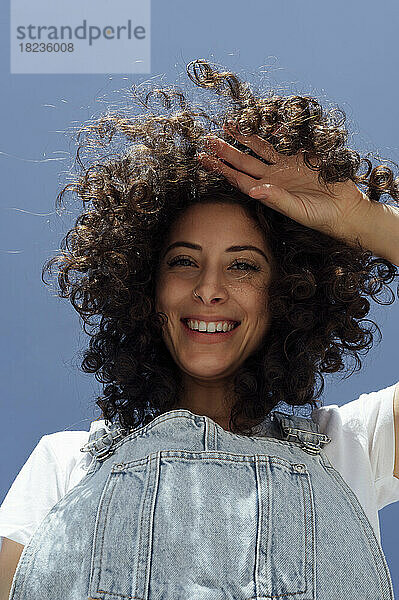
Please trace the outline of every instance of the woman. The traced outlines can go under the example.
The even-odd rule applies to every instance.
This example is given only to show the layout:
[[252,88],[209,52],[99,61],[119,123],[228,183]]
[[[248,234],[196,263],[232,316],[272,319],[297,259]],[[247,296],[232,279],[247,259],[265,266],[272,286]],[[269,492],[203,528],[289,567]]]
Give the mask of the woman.
[[[148,598],[185,599],[295,598],[299,600],[393,599],[392,580],[373,525],[348,480],[366,493],[386,467],[382,444],[383,426],[375,419],[373,473],[367,448],[356,446],[343,425],[345,411],[335,406],[329,428],[317,403],[325,383],[316,390],[316,377],[342,370],[345,350],[361,364],[356,351],[370,346],[372,333],[359,323],[369,312],[369,301],[395,276],[398,259],[398,210],[377,202],[383,192],[398,200],[398,184],[387,167],[370,168],[359,176],[360,155],[345,146],[346,131],[310,97],[257,97],[231,73],[217,73],[206,61],[194,61],[187,72],[199,86],[213,89],[233,105],[221,118],[190,108],[183,94],[169,90],[155,90],[165,102],[162,114],[141,115],[137,120],[111,114],[86,127],[89,149],[94,140],[107,148],[116,132],[129,140],[127,153],[94,162],[69,189],[91,204],[66,236],[63,254],[48,261],[46,268],[58,261],[60,291],[94,330],[81,367],[107,384],[98,403],[104,419],[82,448],[89,460],[84,474],[50,508],[25,546],[11,586],[10,599]],[[311,417],[274,410],[284,403],[290,407],[312,405]],[[399,501],[399,489],[389,477],[380,495]],[[381,404],[392,412],[393,386]],[[222,121],[223,129],[213,141],[207,134]],[[71,271],[84,275],[72,282]],[[226,125],[230,116],[237,127]],[[100,314],[99,325],[90,319]],[[196,116],[209,121],[204,127]],[[361,408],[371,416],[370,405]],[[149,109],[150,94],[143,103]],[[360,403],[350,403],[353,412]]]

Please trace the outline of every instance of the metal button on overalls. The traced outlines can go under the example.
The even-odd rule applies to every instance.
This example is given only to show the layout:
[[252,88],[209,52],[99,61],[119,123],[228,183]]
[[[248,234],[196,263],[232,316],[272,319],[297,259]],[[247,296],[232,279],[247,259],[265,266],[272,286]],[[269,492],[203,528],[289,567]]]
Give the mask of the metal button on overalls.
[[329,461],[321,448],[331,440],[319,432],[317,424],[310,419],[274,411],[264,421],[261,435],[243,436],[226,431],[209,418],[181,409],[162,414],[143,427],[127,432],[115,425],[92,433],[85,448],[94,456],[88,472],[48,513],[24,549],[13,580],[10,600],[314,600],[393,600],[393,588],[386,560],[372,528],[356,496]]

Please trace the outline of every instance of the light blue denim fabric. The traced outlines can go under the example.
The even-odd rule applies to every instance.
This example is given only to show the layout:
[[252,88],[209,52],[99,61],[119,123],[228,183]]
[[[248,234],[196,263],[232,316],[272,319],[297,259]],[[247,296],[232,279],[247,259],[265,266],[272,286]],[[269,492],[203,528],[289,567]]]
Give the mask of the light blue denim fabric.
[[104,429],[94,432],[83,449],[93,454],[93,460],[84,478],[50,510],[24,549],[12,583],[10,600],[254,600],[392,600],[394,596],[388,565],[373,529],[356,496],[325,456],[322,447],[331,441],[310,418],[273,411],[261,425],[261,432],[250,437],[229,433],[208,417],[197,415],[184,408],[161,414],[147,425],[129,432],[121,430],[114,424],[109,433]]

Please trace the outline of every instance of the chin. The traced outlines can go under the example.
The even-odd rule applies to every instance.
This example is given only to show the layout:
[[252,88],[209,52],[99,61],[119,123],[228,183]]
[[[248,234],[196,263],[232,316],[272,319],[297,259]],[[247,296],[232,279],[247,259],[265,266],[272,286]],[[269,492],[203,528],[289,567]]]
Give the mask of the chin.
[[230,364],[220,365],[218,369],[215,366],[215,360],[214,359],[208,363],[204,362],[200,364],[194,364],[192,362],[186,366],[180,363],[180,367],[188,376],[204,379],[211,379],[224,377],[228,376],[232,376],[236,369]]

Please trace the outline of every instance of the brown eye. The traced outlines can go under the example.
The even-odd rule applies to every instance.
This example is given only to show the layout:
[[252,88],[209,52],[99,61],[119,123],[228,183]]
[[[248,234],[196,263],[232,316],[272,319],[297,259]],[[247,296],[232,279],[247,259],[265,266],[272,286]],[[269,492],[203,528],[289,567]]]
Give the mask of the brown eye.
[[191,259],[190,259],[186,257],[177,257],[166,263],[170,266],[173,266],[178,265],[182,263],[182,261],[187,261],[191,263],[192,263]]
[[244,265],[245,268],[241,269],[237,269],[240,270],[250,270],[259,271],[260,269],[260,267],[244,261],[235,261],[233,264],[233,266],[240,265]]
[[[230,268],[237,266],[242,266],[245,268],[239,268],[236,270],[247,271],[251,270],[254,271],[258,271],[261,269],[258,266],[245,261],[235,260]],[[167,262],[168,265],[172,267],[177,265],[190,266],[187,264],[183,265],[183,262],[186,261],[189,263],[194,264],[192,260],[187,257],[176,257]]]

